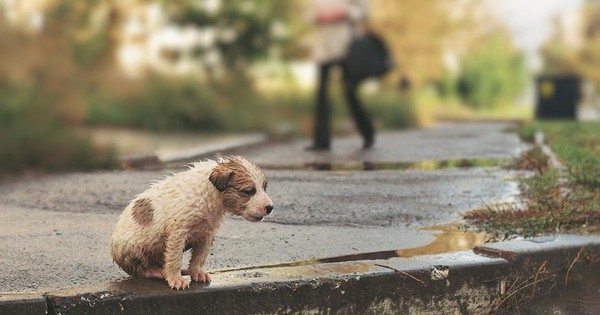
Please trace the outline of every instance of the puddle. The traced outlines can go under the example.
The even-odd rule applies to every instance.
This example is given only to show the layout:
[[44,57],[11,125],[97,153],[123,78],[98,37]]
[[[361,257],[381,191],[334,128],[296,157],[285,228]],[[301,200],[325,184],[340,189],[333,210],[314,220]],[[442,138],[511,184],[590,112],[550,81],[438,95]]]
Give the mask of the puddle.
[[490,240],[491,238],[488,234],[471,231],[464,231],[459,229],[453,225],[447,225],[443,226],[436,226],[421,229],[428,231],[439,231],[439,233],[434,235],[435,239],[430,243],[421,247],[362,253],[299,261],[276,264],[254,266],[210,271],[214,274],[236,271],[276,268],[283,267],[287,267],[308,266],[323,263],[332,263],[352,261],[371,260],[383,260],[398,257],[411,257],[421,255],[430,255],[439,254],[457,251],[469,250]]
[[328,162],[312,162],[303,164],[287,165],[279,165],[275,164],[269,165],[261,165],[263,169],[284,170],[305,170],[328,171],[362,171],[385,170],[435,170],[451,168],[489,167],[505,167],[511,164],[512,159],[506,158],[501,158],[497,159],[466,159],[444,160],[427,160],[412,162],[349,162],[345,163],[341,162],[332,163]]
[[435,240],[425,246],[407,249],[401,249],[396,251],[399,257],[410,257],[418,255],[427,255],[438,254],[457,251],[469,250],[490,240],[491,236],[485,233],[461,230],[452,225],[444,225],[425,228],[422,230],[431,231],[439,231],[440,233],[435,235]]

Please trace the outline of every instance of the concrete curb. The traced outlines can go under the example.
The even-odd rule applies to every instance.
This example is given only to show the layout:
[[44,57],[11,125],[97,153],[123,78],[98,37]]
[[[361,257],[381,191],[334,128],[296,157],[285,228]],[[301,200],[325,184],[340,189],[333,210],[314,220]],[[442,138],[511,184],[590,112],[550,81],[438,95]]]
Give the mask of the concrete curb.
[[[210,285],[195,283],[186,291],[171,291],[162,280],[130,279],[101,285],[53,291],[37,296],[0,296],[0,314],[39,314],[46,310],[48,314],[163,314],[179,312],[202,314],[291,313],[392,314],[437,314],[441,312],[459,314],[477,314],[494,312],[510,306],[510,301],[521,295],[534,296],[597,279],[592,285],[596,290],[600,285],[600,236],[581,236],[565,235],[487,244],[468,251],[418,257],[327,263],[288,267],[254,268],[232,271],[216,272]],[[544,275],[543,281],[537,278],[540,273]]]
[[217,154],[225,154],[229,151],[242,149],[263,144],[268,141],[268,137],[264,134],[248,134],[250,135],[241,136],[234,139],[225,140],[218,143],[215,143],[203,146],[180,151],[174,154],[166,155],[160,158],[165,163],[175,163],[199,159],[202,158]]
[[565,166],[561,163],[559,159],[556,155],[552,150],[548,144],[546,144],[544,134],[540,131],[536,131],[534,135],[534,145],[539,146],[544,154],[548,157],[550,166],[561,171],[565,170]]
[[162,168],[200,159],[209,157],[218,154],[226,155],[228,151],[236,150],[267,143],[268,137],[264,134],[250,134],[247,135],[225,140],[217,143],[213,143],[201,146],[194,147],[176,152],[168,155],[160,156],[156,154],[144,155],[136,155],[124,157],[119,160],[121,167],[128,169],[155,169]]
[[0,292],[0,314],[47,314],[47,302],[44,296],[42,295],[31,293],[14,293],[8,294]]

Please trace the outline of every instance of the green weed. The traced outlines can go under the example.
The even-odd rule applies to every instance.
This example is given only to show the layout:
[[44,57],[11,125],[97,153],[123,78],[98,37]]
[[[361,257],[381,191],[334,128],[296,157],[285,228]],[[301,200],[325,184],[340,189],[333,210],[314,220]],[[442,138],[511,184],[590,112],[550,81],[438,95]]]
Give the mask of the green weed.
[[598,124],[585,124],[573,122],[545,122],[526,126],[521,130],[520,134],[529,135],[539,128],[543,131],[547,141],[566,166],[567,174],[561,174],[558,169],[549,168],[548,159],[537,146],[527,152],[515,163],[517,168],[535,170],[535,175],[521,179],[521,185],[525,202],[523,207],[495,205],[471,211],[465,214],[464,218],[470,223],[489,232],[497,234],[507,233],[511,234],[515,233],[527,236],[553,232],[576,231],[600,225],[600,159],[598,154],[600,146],[600,128]]

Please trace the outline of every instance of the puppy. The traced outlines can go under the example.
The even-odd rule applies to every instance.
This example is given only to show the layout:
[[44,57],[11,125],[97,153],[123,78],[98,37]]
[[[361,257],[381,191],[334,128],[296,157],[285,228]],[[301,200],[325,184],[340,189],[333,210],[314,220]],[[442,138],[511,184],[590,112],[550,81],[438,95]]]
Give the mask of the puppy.
[[210,277],[202,268],[217,231],[226,213],[238,215],[252,222],[260,221],[273,210],[272,201],[266,193],[267,183],[266,178],[258,166],[239,156],[225,158],[220,158],[218,162],[210,160],[194,163],[189,170],[175,174],[153,184],[145,191],[135,197],[123,211],[114,229],[111,240],[111,253],[114,260],[125,272],[134,277],[164,278],[172,289],[186,289],[189,285],[189,281],[183,277],[181,268],[183,252],[191,249],[191,258],[187,272],[193,281],[210,282]]

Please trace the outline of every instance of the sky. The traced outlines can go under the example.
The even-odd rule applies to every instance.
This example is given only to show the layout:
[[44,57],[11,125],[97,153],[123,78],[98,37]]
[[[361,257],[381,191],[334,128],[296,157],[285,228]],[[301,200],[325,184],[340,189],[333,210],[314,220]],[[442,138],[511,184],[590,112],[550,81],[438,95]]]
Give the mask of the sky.
[[574,11],[580,8],[584,0],[486,0],[486,4],[490,6],[491,10],[496,17],[507,25],[514,39],[516,45],[527,53],[534,68],[538,66],[539,58],[537,51],[542,44],[546,41],[551,34],[552,30],[551,23],[552,17],[560,13]]

